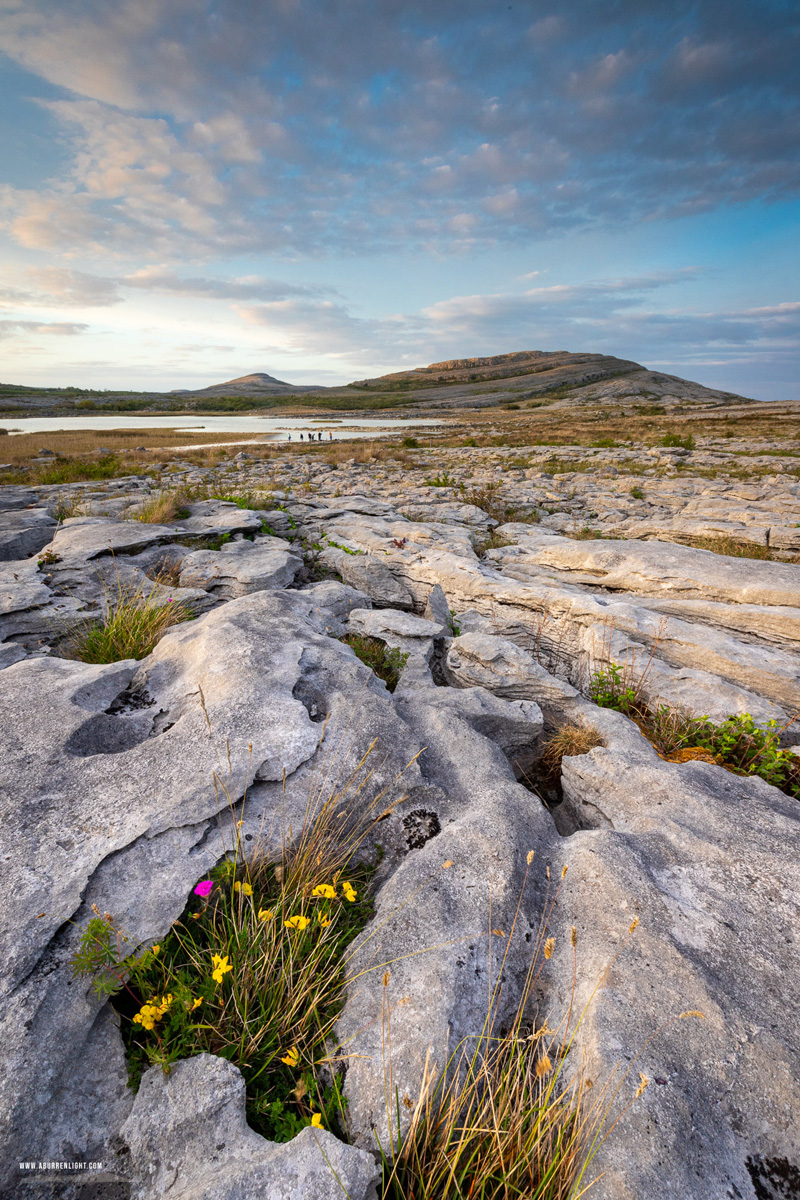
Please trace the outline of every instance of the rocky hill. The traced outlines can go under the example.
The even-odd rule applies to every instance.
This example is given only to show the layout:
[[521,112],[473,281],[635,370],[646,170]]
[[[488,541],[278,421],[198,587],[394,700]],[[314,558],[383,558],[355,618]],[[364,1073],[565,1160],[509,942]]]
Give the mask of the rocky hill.
[[449,360],[351,383],[343,387],[289,384],[264,373],[253,373],[201,389],[163,393],[83,392],[76,389],[16,389],[11,385],[0,385],[0,411],[24,415],[25,410],[62,413],[77,408],[116,408],[125,411],[170,409],[180,404],[181,409],[209,411],[215,397],[223,408],[245,411],[250,400],[253,407],[285,407],[300,404],[305,410],[361,410],[408,406],[412,411],[468,408],[479,409],[509,404],[531,407],[544,403],[558,406],[657,403],[670,407],[690,402],[699,405],[734,405],[756,403],[733,393],[715,390],[679,377],[652,371],[633,361],[600,354],[538,351],[523,351],[492,356]]
[[258,372],[242,376],[220,384],[194,390],[174,389],[170,395],[225,396],[267,395],[277,393],[281,394],[319,390],[315,385],[293,385],[265,373]]

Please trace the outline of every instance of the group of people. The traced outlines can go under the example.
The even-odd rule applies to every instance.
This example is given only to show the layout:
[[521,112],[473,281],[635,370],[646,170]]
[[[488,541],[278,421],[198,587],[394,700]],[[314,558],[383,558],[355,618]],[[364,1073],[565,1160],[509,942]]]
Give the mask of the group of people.
[[[323,441],[324,433],[327,432],[327,440],[333,440],[333,436],[332,431],[309,431],[304,435],[301,431],[299,435],[300,441],[308,440],[310,442],[317,440],[318,441]],[[290,431],[287,435],[287,441],[292,441],[292,435]]]

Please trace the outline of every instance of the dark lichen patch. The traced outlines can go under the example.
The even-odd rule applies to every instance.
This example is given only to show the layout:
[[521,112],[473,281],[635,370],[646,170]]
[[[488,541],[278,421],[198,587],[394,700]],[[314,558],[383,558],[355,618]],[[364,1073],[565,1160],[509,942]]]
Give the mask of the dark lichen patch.
[[800,1168],[785,1158],[750,1155],[745,1162],[752,1181],[757,1200],[800,1200]]
[[434,812],[422,809],[417,809],[407,814],[403,819],[403,825],[406,835],[406,842],[409,849],[415,849],[422,848],[427,842],[440,833],[441,827],[437,814]]

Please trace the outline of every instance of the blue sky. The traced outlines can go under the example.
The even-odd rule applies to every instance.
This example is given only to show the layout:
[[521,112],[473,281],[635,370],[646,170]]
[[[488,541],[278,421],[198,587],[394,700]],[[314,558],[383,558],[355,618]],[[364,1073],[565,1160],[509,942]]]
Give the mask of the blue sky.
[[0,0],[0,381],[145,389],[202,386],[258,369],[295,382],[337,383],[446,358],[530,349],[596,350],[762,399],[800,398],[800,155],[800,17],[795,0],[635,0],[488,3],[469,0],[72,0]]

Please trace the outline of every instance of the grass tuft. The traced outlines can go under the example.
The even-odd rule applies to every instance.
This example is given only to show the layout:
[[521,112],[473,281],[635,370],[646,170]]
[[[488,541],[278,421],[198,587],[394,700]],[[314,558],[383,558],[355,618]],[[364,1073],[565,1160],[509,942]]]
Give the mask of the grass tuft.
[[182,601],[173,599],[168,593],[168,588],[157,584],[155,588],[146,591],[144,582],[137,586],[124,584],[117,578],[116,589],[107,589],[104,598],[104,615],[98,619],[86,618],[71,627],[61,643],[60,650],[64,657],[94,664],[108,663],[129,659],[141,659],[150,654],[168,629],[177,624],[193,618],[194,614],[190,606]]
[[594,748],[606,745],[605,740],[597,730],[591,727],[574,725],[565,726],[556,731],[545,743],[540,761],[543,769],[549,774],[554,774],[560,770],[562,759],[566,757],[584,755]]
[[166,490],[160,492],[143,503],[135,515],[135,519],[143,523],[162,524],[168,524],[185,519],[191,514],[188,505],[188,498],[185,492],[179,489],[174,491]]
[[341,640],[352,648],[360,660],[385,682],[389,691],[394,692],[408,657],[408,653],[404,653],[395,648],[391,649],[379,638],[353,633],[342,636]]

